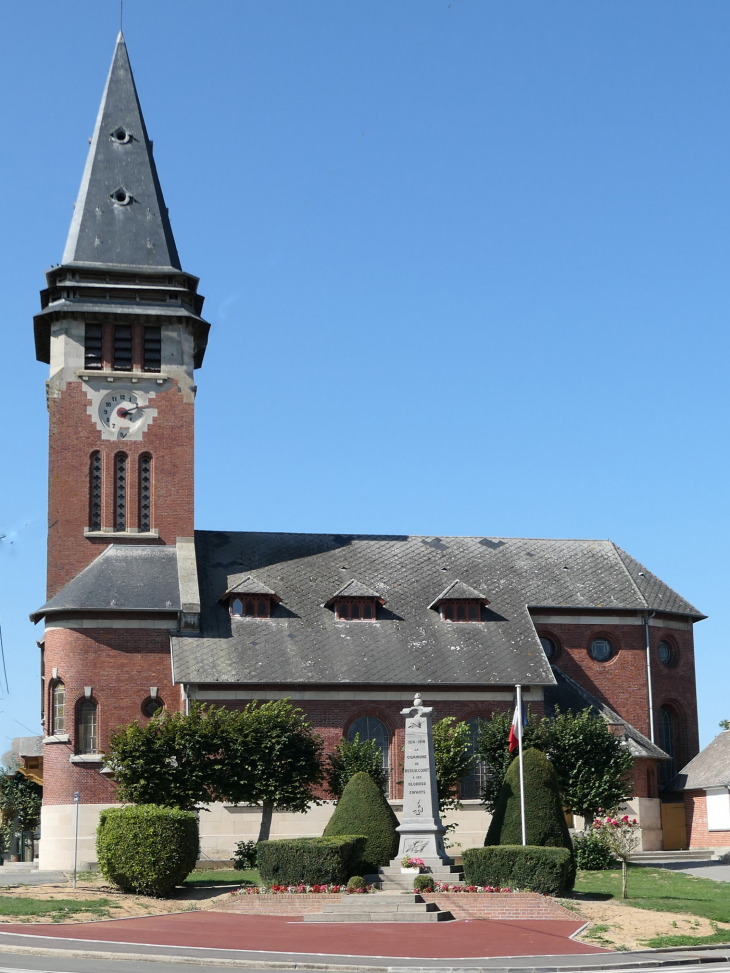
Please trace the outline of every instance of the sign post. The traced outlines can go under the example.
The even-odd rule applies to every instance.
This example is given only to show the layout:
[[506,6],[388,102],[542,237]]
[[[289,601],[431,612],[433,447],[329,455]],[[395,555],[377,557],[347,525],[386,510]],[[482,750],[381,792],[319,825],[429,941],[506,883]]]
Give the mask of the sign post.
[[76,889],[77,881],[78,842],[79,816],[79,792],[74,792],[75,814],[75,831],[74,854],[73,883],[73,888]]

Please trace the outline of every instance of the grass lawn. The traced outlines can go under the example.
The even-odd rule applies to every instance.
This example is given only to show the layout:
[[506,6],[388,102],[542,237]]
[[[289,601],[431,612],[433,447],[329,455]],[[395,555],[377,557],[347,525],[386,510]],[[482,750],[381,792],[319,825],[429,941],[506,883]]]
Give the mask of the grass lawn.
[[98,918],[108,917],[110,908],[120,908],[108,899],[81,900],[67,899],[38,899],[27,897],[9,897],[0,896],[0,915],[10,917],[48,916],[57,921],[80,913],[91,914]]
[[719,931],[717,929],[714,934],[701,937],[695,937],[687,935],[673,935],[661,936],[645,941],[646,946],[652,948],[661,948],[681,946],[690,946],[727,944],[730,940],[730,930]]
[[196,869],[184,881],[184,886],[201,887],[216,885],[262,885],[258,869],[246,870],[222,869],[207,870]]
[[[575,882],[575,892],[589,894],[598,898],[613,898],[624,904],[638,908],[664,912],[687,913],[730,924],[730,883],[701,878],[670,870],[630,865],[628,879],[628,900],[621,900],[621,870],[593,871],[579,871]],[[687,938],[690,944],[696,944],[703,940],[688,937],[667,937],[674,939]],[[681,943],[669,943],[666,945],[678,945]]]

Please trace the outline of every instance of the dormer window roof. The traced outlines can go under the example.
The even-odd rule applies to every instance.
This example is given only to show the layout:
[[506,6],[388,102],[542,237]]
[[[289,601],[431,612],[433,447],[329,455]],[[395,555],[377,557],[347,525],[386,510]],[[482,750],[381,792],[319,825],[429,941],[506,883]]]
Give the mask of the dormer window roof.
[[232,586],[221,596],[220,601],[228,604],[230,614],[234,617],[270,617],[275,606],[282,600],[272,589],[252,576],[247,576]]
[[385,599],[376,591],[355,579],[351,579],[336,592],[323,606],[327,608],[334,606],[336,616],[338,620],[357,621],[374,621],[377,616],[377,607],[386,604]]
[[448,586],[428,607],[440,612],[442,620],[449,622],[477,622],[482,620],[482,608],[488,605],[489,601],[483,593],[457,579]]

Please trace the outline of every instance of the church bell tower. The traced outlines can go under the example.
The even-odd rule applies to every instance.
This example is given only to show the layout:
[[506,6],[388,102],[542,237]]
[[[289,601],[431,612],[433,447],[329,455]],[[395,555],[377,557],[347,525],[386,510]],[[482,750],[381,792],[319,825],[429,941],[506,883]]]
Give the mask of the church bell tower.
[[46,272],[47,286],[41,293],[42,312],[35,317],[36,357],[50,365],[47,395],[50,423],[49,452],[49,517],[47,594],[50,599],[110,544],[175,545],[177,537],[193,537],[194,491],[194,369],[202,364],[209,326],[201,317],[203,299],[197,292],[198,279],[182,270],[123,38],[120,32],[93,134],[62,262]]

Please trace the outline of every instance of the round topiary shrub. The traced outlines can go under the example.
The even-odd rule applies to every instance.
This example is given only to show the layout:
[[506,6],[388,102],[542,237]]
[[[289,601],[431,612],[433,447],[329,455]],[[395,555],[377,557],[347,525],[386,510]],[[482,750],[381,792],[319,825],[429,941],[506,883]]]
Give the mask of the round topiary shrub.
[[364,874],[375,873],[380,866],[387,865],[397,855],[399,839],[396,829],[399,822],[382,791],[368,773],[358,772],[351,777],[344,789],[342,795],[324,832],[325,837],[345,835],[363,835],[366,839],[360,864]]
[[[573,847],[565,817],[555,770],[543,752],[530,748],[523,753],[525,798],[526,840],[527,846],[564,847],[571,852],[571,876],[567,887],[572,888],[575,877],[575,865],[573,855]],[[519,761],[516,757],[508,768],[485,840],[485,846],[504,845],[516,846],[522,844],[519,774]]]
[[195,867],[199,848],[198,823],[195,813],[154,805],[132,805],[102,811],[97,832],[97,851],[100,870],[105,877],[123,891],[158,897],[168,897],[175,887],[180,884]]
[[361,876],[352,876],[347,883],[347,891],[354,891],[363,890],[366,888],[366,884],[365,879]]
[[434,880],[432,876],[427,874],[422,874],[415,877],[413,883],[414,892],[429,892],[434,891]]

